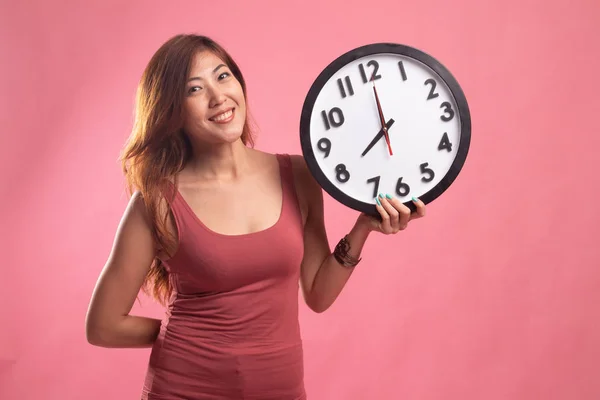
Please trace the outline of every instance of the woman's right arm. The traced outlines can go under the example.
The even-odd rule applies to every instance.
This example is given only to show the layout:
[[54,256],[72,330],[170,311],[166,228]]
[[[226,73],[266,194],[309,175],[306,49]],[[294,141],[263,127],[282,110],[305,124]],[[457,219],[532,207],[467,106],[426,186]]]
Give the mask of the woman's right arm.
[[155,249],[151,235],[150,224],[143,201],[137,191],[132,197],[119,224],[109,257],[98,279],[91,298],[86,318],[86,337],[90,344],[103,347],[151,347],[159,333],[161,321],[157,319],[129,315],[131,309],[153,260],[155,256]]

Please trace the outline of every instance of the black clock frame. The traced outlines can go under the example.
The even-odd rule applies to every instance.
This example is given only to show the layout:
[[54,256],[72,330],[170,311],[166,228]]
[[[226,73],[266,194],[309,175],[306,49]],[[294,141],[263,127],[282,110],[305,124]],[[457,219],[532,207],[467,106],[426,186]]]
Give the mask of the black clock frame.
[[[430,190],[419,197],[426,204],[430,203],[446,191],[458,176],[465,163],[470,145],[471,135],[471,121],[468,103],[461,87],[448,69],[432,56],[418,49],[405,45],[393,43],[372,43],[355,48],[343,54],[330,63],[318,76],[312,85],[304,101],[300,121],[300,139],[302,152],[310,172],[324,190],[335,199],[347,206],[358,211],[375,216],[379,214],[374,204],[362,202],[344,193],[326,177],[317,163],[310,138],[310,123],[315,101],[323,87],[336,72],[348,63],[369,55],[384,53],[398,54],[412,58],[428,66],[445,82],[455,99],[461,124],[460,139],[456,156],[447,174]],[[410,200],[403,203],[413,211],[415,210],[415,204]]]

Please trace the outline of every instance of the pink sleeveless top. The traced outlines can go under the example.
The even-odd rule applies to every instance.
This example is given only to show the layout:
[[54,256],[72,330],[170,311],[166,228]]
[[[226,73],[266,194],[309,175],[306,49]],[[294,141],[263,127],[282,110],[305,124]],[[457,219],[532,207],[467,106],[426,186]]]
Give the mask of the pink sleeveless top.
[[303,353],[298,320],[298,307],[300,266],[303,255],[303,225],[293,179],[290,156],[278,154],[283,196],[281,215],[277,223],[268,229],[254,233],[230,236],[217,233],[204,226],[173,185],[174,197],[168,196],[179,234],[179,247],[174,257],[165,263],[170,274],[174,289],[159,335],[152,349],[141,399],[153,400],[196,399],[230,399],[295,400],[306,399],[303,380]]

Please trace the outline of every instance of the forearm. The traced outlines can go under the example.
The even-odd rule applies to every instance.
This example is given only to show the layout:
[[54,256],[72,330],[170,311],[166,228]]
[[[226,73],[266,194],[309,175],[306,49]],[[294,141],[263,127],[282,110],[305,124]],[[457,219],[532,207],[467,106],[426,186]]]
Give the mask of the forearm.
[[95,327],[92,325],[87,327],[87,334],[88,342],[96,346],[114,348],[136,348],[151,347],[159,333],[162,320],[145,317],[127,315],[109,327]]
[[[332,253],[325,259],[316,273],[312,288],[310,292],[310,307],[316,312],[322,312],[328,309],[333,303],[339,295],[352,274],[355,267],[347,267],[340,264]],[[355,258],[359,258],[370,232],[364,225],[357,223],[348,234],[348,240],[350,248],[347,254]]]

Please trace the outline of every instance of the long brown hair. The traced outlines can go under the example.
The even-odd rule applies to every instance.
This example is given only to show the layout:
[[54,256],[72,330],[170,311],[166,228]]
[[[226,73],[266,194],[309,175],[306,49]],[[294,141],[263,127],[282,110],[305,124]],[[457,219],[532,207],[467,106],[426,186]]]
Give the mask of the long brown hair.
[[[177,185],[176,174],[181,171],[192,156],[192,148],[188,138],[183,131],[183,104],[187,79],[194,57],[198,52],[206,50],[210,51],[223,60],[241,85],[245,99],[247,94],[245,81],[237,64],[224,48],[208,37],[194,34],[181,34],[173,37],[164,43],[151,58],[142,75],[136,93],[135,119],[131,133],[123,149],[120,159],[125,176],[129,195],[133,195],[136,190],[140,192],[152,225],[152,234],[156,249],[172,257],[177,245],[177,239],[167,228],[168,208],[164,204],[165,184],[171,177]],[[163,305],[167,303],[173,289],[169,275],[161,259],[156,256],[145,279],[142,289],[145,293],[152,296]],[[253,146],[254,142],[247,117],[244,126],[241,138],[245,145]]]

